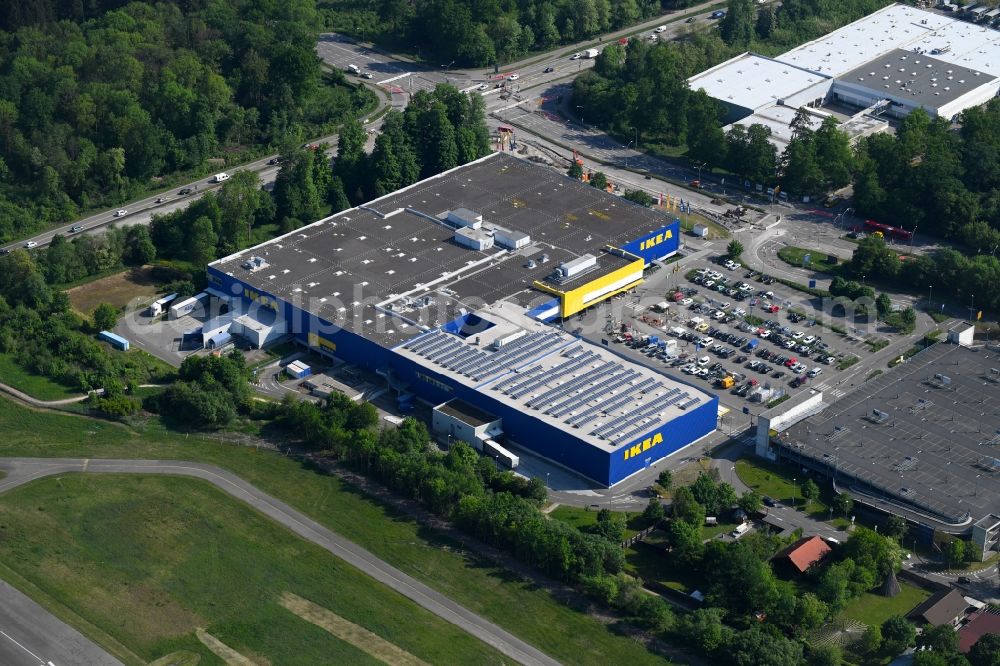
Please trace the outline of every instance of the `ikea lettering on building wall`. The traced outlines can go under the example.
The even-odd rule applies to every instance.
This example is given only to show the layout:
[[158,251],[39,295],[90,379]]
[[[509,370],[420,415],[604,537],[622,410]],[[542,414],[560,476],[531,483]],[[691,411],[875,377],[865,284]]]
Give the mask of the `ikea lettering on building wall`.
[[653,436],[645,439],[629,447],[624,450],[624,461],[639,455],[653,447],[663,442],[663,436],[660,432]]
[[651,233],[624,245],[622,249],[641,257],[648,264],[653,261],[665,258],[674,254],[678,251],[680,238],[680,221],[675,219],[673,222]]

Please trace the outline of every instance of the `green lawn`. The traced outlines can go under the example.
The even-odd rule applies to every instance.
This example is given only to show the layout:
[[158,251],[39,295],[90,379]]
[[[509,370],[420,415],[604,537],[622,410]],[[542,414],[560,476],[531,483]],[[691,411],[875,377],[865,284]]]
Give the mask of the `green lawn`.
[[868,625],[880,625],[892,615],[904,615],[930,596],[930,592],[906,582],[900,581],[900,592],[897,596],[890,598],[882,596],[878,594],[866,593],[855,599],[842,611],[842,616],[862,622]]
[[461,604],[491,620],[564,663],[603,665],[610,663],[650,664],[663,662],[630,638],[614,634],[606,625],[557,603],[548,593],[512,576],[510,572],[480,559],[413,520],[367,498],[340,480],[310,472],[294,461],[273,453],[194,438],[186,439],[152,426],[137,432],[105,421],[29,410],[0,399],[0,455],[154,458],[196,460],[220,465],[279,498]]
[[[795,469],[790,466],[776,464],[760,459],[742,458],[736,462],[736,473],[745,484],[764,496],[768,496],[789,506],[795,505],[818,518],[825,519],[829,517],[828,506],[822,499],[824,493],[821,485],[821,499],[808,502],[803,498],[799,485],[805,478],[802,474],[796,475]],[[799,479],[795,484],[791,479]]]
[[24,369],[11,354],[3,353],[0,357],[0,382],[11,386],[40,400],[57,400],[81,395],[54,381],[42,376],[33,374]]
[[380,663],[358,648],[297,617],[276,602],[285,590],[301,595],[430,663],[504,663],[504,658],[492,648],[280,526],[201,480],[150,476],[91,476],[70,474],[34,482],[0,498],[0,561],[56,600],[127,647],[146,662],[181,649],[215,660],[193,634],[199,626],[245,656],[262,657],[274,664]]
[[[835,269],[840,261],[834,256],[832,261],[827,253],[813,249],[790,246],[784,246],[778,252],[778,257],[784,262],[797,267],[802,267],[811,268],[820,271],[830,271]],[[803,265],[804,258],[806,254],[810,255],[810,263]]]
[[691,570],[679,567],[673,564],[666,552],[660,552],[648,547],[637,544],[625,550],[626,565],[624,570],[629,574],[650,582],[657,582],[667,587],[688,594],[704,584],[700,577],[692,574]]
[[[559,520],[579,529],[587,528],[597,524],[598,509],[589,510],[585,508],[561,505],[549,513],[550,518]],[[630,538],[649,525],[640,512],[626,512],[626,539]]]

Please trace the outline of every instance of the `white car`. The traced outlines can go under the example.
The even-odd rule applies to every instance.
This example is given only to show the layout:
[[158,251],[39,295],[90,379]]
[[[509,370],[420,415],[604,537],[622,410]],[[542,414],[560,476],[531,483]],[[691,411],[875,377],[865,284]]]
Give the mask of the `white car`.
[[720,310],[727,310],[731,307],[731,303],[729,302],[725,302],[718,306]]
[[709,347],[714,343],[714,339],[710,337],[704,337],[699,340],[699,344],[703,347]]
[[114,216],[117,217],[122,217],[128,214],[128,211],[124,209],[120,209],[115,212]]
[[711,360],[709,356],[702,356],[704,357],[700,357],[697,361],[697,365],[700,366],[707,366],[711,361]]
[[478,86],[477,86],[476,90],[481,91],[483,91],[488,90],[489,86],[485,83],[483,83]]
[[804,334],[804,333],[800,331],[796,331],[791,334],[791,338],[797,340],[803,338]]
[[577,52],[572,55],[570,59],[573,60],[577,60],[581,59],[582,55],[581,53]]
[[656,27],[654,31],[656,33],[661,33],[665,32],[668,28],[664,25],[663,25]]
[[692,304],[694,299],[690,298],[685,298],[680,301],[681,306],[688,306]]
[[696,365],[692,364],[688,364],[682,368],[682,372],[686,374],[694,374],[698,369]]
[[784,348],[791,350],[795,348],[796,344],[794,340],[786,340],[783,344]]
[[741,308],[737,308],[733,310],[732,314],[738,317],[742,317],[746,315],[747,314],[745,310]]
[[707,288],[713,287],[716,284],[714,280],[710,279],[704,282],[703,285]]
[[714,280],[718,280],[722,278],[722,274],[716,271],[711,271],[710,273],[710,277]]
[[29,249],[34,248],[38,246],[38,243],[34,241],[29,241],[24,244],[25,248]]
[[712,314],[712,318],[718,320],[719,320],[723,319],[726,315],[726,313],[720,310],[721,311],[716,311]]
[[802,343],[806,345],[810,345],[815,342],[816,338],[815,336],[811,335],[809,335],[802,340]]
[[508,76],[508,80],[512,81],[520,79],[519,78],[519,74],[515,73]]
[[759,337],[763,339],[766,339],[770,337],[771,333],[771,331],[767,329],[762,329],[759,333]]
[[814,367],[807,373],[810,378],[814,378],[823,373],[823,369],[819,367]]
[[699,377],[705,377],[709,375],[709,370],[710,369],[702,367],[704,368],[699,368],[695,374]]
[[797,373],[805,371],[807,367],[806,365],[800,362],[797,362],[790,368]]

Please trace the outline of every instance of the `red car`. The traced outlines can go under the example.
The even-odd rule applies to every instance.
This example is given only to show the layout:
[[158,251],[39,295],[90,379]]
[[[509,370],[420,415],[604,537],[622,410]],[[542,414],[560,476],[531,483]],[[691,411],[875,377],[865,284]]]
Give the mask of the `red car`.
[[790,358],[784,363],[785,367],[791,368],[794,365],[798,362],[797,358],[793,357],[791,358]]
[[780,307],[773,304],[765,308],[766,311],[773,314],[773,313],[777,313],[780,309]]

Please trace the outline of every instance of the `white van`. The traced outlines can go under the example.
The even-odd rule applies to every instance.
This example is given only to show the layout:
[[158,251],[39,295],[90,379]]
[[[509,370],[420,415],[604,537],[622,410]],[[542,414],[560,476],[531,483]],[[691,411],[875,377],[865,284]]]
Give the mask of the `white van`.
[[216,183],[220,183],[225,181],[230,178],[229,174],[224,172],[213,175],[212,182]]
[[347,68],[347,70],[351,73],[355,75],[360,75],[361,72],[359,67],[357,65],[353,64],[349,64]]

